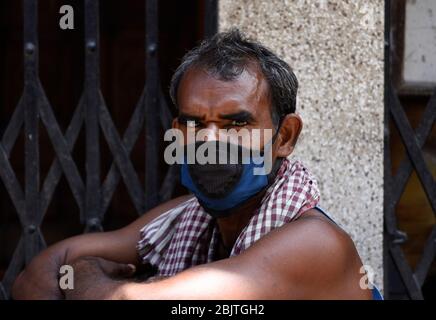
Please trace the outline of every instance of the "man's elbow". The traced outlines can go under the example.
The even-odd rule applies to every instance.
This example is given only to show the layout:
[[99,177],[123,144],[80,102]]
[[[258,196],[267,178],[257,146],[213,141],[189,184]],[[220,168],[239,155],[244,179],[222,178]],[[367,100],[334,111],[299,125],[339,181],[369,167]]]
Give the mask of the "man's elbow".
[[58,283],[59,263],[59,259],[54,255],[43,252],[43,253],[35,257],[16,278],[11,288],[11,297],[15,300],[42,299],[58,299],[62,298]]
[[26,283],[30,282],[27,280],[29,276],[25,269],[23,271],[19,273],[19,274],[13,283],[11,290],[11,298],[15,300],[20,300],[27,299],[27,294]]

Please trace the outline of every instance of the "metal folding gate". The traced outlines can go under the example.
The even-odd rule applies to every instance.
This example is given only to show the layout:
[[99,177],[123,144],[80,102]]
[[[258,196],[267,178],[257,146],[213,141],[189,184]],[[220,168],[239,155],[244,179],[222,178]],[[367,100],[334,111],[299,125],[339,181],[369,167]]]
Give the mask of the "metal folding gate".
[[[145,18],[146,82],[141,96],[135,108],[128,126],[123,136],[118,133],[106,106],[100,89],[99,54],[99,0],[84,0],[85,28],[85,65],[84,88],[80,101],[64,135],[61,130],[39,78],[38,65],[38,0],[23,0],[23,22],[24,89],[18,104],[0,141],[0,176],[18,215],[22,230],[22,234],[6,272],[0,284],[0,299],[7,299],[14,280],[22,268],[40,251],[46,246],[40,227],[53,195],[62,175],[66,178],[80,212],[81,221],[86,232],[102,230],[102,222],[120,179],[124,182],[138,214],[142,214],[159,203],[170,198],[172,194],[176,173],[173,167],[169,169],[161,186],[157,177],[158,163],[159,129],[168,129],[171,124],[171,114],[165,102],[159,81],[158,58],[158,0],[144,0],[146,9]],[[38,128],[40,122],[45,127],[56,155],[45,179],[40,186],[39,143]],[[22,129],[24,130],[25,140],[25,180],[24,191],[18,180],[9,160],[12,149]],[[130,153],[144,126],[146,146],[145,155],[145,186],[142,185],[129,157]],[[82,126],[86,129],[86,177],[83,181],[72,155],[72,151]],[[204,28],[206,37],[217,32],[217,0],[205,0]],[[100,181],[100,128],[114,159],[109,171],[102,183]]]
[[[401,104],[397,90],[393,85],[392,68],[392,58],[395,48],[391,47],[392,39],[392,31],[391,18],[393,18],[393,6],[396,0],[386,0],[385,5],[385,131],[384,148],[385,152],[384,179],[384,211],[385,237],[384,252],[385,262],[384,266],[385,274],[385,293],[388,299],[394,284],[389,282],[394,273],[398,275],[407,297],[411,299],[423,299],[422,287],[432,264],[436,257],[436,226],[434,226],[427,240],[417,267],[413,270],[407,261],[401,246],[407,239],[407,235],[397,229],[397,221],[395,213],[396,207],[402,195],[413,170],[415,170],[434,214],[436,214],[436,182],[424,159],[422,149],[432,129],[436,116],[436,89],[433,93],[426,107],[419,124],[414,131]],[[389,128],[390,120],[394,123],[399,133],[407,155],[402,161],[396,174],[393,177],[390,153]]]

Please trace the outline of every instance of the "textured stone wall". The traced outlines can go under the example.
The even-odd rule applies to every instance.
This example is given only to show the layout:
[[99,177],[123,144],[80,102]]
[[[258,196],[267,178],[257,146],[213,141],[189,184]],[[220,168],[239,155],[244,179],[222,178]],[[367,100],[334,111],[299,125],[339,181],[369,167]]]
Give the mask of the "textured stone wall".
[[352,237],[365,264],[371,266],[375,273],[375,282],[381,288],[383,279],[382,264],[383,200],[383,54],[384,32],[384,0],[220,0],[219,11],[220,31],[236,26],[253,38],[257,39],[272,49],[292,66],[299,80],[300,86],[298,98],[297,111],[303,118],[304,128],[294,156],[302,160],[318,178],[322,197],[321,204]]

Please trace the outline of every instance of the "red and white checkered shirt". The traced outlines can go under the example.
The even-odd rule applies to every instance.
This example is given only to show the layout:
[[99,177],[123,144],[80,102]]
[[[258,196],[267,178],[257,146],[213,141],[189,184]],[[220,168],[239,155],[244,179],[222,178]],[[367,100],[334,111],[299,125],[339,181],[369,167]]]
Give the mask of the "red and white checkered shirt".
[[[219,240],[219,232],[216,220],[207,214],[195,197],[162,214],[143,227],[140,232],[140,239],[137,245],[138,253],[142,263],[154,266],[158,270],[156,276],[170,276],[194,266],[214,261],[216,244]],[[316,206],[320,197],[316,181],[300,161],[292,162],[286,158],[282,164],[273,183],[268,189],[261,201],[260,207],[254,212],[249,222],[240,233],[231,251],[230,256],[236,256],[272,230],[296,219],[304,212]]]

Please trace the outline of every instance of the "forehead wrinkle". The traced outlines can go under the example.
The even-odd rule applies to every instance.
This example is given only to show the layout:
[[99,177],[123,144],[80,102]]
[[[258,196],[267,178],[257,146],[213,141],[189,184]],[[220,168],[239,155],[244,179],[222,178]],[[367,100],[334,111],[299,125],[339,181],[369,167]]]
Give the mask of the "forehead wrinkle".
[[263,107],[267,106],[268,112],[271,107],[269,92],[269,84],[265,78],[260,66],[257,62],[251,61],[245,70],[243,71],[247,73],[245,74],[249,74],[255,83],[251,91],[253,101],[260,107],[255,111],[260,113],[264,111]]
[[[213,101],[213,104],[218,105],[229,103],[239,104],[242,108],[247,104],[254,105],[265,104],[263,100],[268,99],[267,87],[264,85],[267,84],[260,67],[251,62],[241,73],[236,79],[227,81],[219,79],[219,76],[215,75],[211,72],[200,67],[189,69],[182,79],[180,87],[179,94],[184,90],[185,98],[188,98],[190,108],[197,109],[203,104],[205,100]],[[251,111],[258,112],[262,112],[261,108],[256,108]],[[205,81],[207,78],[213,82]],[[200,90],[200,94],[194,94]],[[222,90],[226,92],[221,94]]]
[[[264,78],[262,73],[256,69],[252,68],[246,68],[235,80],[225,81],[219,80],[216,76],[212,76],[218,80],[216,86],[212,91],[216,91],[216,88],[220,89],[227,90],[229,86],[233,89],[232,92],[234,95],[229,96],[229,92],[226,91],[227,97],[222,97],[228,101],[242,102],[240,98],[245,98],[242,107],[247,103],[251,105],[256,105],[263,104],[263,100],[268,98],[267,87],[267,83]],[[252,110],[255,111],[261,111],[259,110]],[[248,81],[249,85],[246,85]]]
[[259,67],[256,67],[256,71],[254,73],[253,71],[255,78],[256,76],[256,85],[254,90],[254,94],[257,102],[261,103],[263,99],[267,99],[268,101],[268,84],[262,72],[261,72]]

